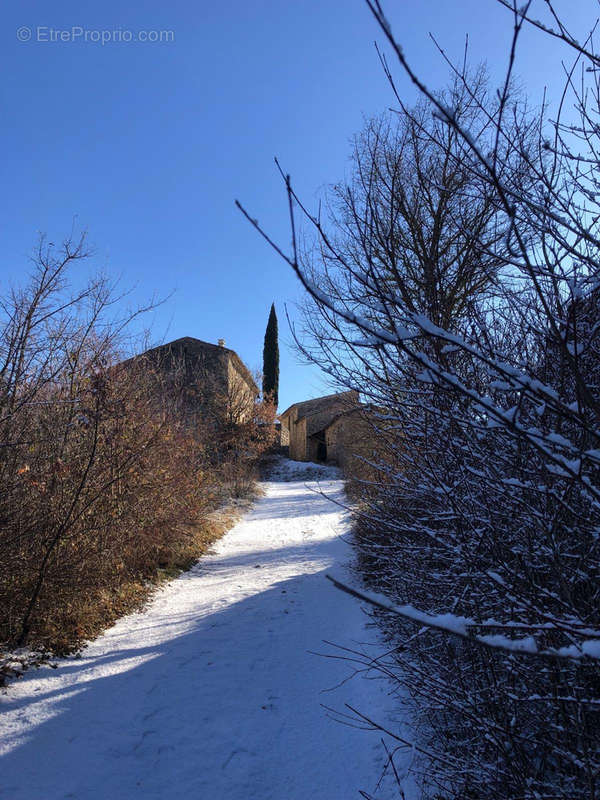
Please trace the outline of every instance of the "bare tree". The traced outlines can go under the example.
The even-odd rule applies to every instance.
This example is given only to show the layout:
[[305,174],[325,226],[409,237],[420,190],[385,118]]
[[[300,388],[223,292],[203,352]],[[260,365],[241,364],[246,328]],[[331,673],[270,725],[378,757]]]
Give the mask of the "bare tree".
[[[0,309],[0,628],[0,679],[4,673],[2,653],[19,645],[63,651],[90,637],[145,596],[148,584],[159,579],[162,572],[186,567],[200,555],[212,535],[205,516],[226,498],[252,490],[253,466],[267,439],[253,417],[255,400],[239,393],[222,399],[218,426],[204,403],[192,422],[185,412],[190,392],[208,393],[210,386],[195,387],[184,367],[165,371],[146,357],[123,361],[123,336],[131,319],[146,309],[119,314],[120,300],[105,278],[94,279],[76,294],[70,288],[69,267],[87,256],[84,241],[66,241],[61,250],[41,241],[28,285],[3,296]],[[246,413],[244,430],[232,423],[234,415]]]
[[[453,68],[460,96],[473,103],[471,116],[464,117],[464,104],[428,88],[410,66],[377,0],[366,0],[400,66],[418,88],[437,124],[425,126],[413,112],[414,123],[431,134],[426,144],[442,151],[455,140],[470,179],[455,198],[459,208],[473,209],[468,187],[477,186],[476,203],[485,198],[490,214],[484,227],[469,225],[468,215],[452,210],[448,229],[463,242],[471,229],[472,278],[458,281],[433,226],[428,193],[415,197],[413,238],[424,237],[430,265],[406,245],[393,252],[389,211],[406,205],[405,181],[388,188],[387,217],[376,210],[370,181],[360,183],[364,205],[348,203],[349,214],[331,227],[305,208],[285,176],[294,244],[289,256],[260,230],[295,271],[313,301],[312,340],[305,348],[341,384],[358,387],[381,407],[388,452],[374,464],[380,476],[363,490],[358,539],[377,596],[344,586],[378,607],[398,651],[375,665],[407,687],[416,740],[397,742],[422,754],[418,769],[426,796],[472,798],[596,798],[600,792],[600,569],[599,402],[597,382],[599,189],[600,60],[589,37],[572,36],[550,2],[548,23],[535,19],[531,0],[521,8],[509,0],[498,1],[511,12],[514,32],[507,73],[493,103],[483,101],[479,82],[462,67]],[[553,121],[519,112],[512,72],[521,30],[530,23],[574,53]],[[296,240],[298,211],[320,238],[317,263],[308,263]],[[399,266],[402,283],[382,268],[382,240]],[[382,171],[377,147],[366,150],[378,177]],[[405,284],[414,266],[426,280]],[[419,186],[419,161],[408,171]],[[454,287],[465,290],[463,303],[454,300]],[[383,62],[395,92],[392,69]],[[572,100],[577,117],[566,115]]]

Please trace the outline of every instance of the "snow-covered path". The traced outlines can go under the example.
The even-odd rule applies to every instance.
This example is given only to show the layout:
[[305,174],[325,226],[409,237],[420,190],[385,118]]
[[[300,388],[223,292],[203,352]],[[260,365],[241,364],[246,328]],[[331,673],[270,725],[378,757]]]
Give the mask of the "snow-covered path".
[[[322,640],[357,645],[374,638],[358,602],[336,590],[324,576],[329,568],[342,573],[351,549],[338,535],[347,531],[347,516],[339,507],[313,491],[317,484],[305,482],[310,473],[290,474],[291,462],[282,462],[279,472],[263,485],[266,494],[197,566],[160,590],[145,611],[126,617],[84,650],[80,658],[63,659],[55,670],[48,667],[32,671],[0,694],[0,799],[5,800],[139,800],[184,798],[190,800],[342,800],[359,797],[358,790],[374,791],[382,763],[378,734],[344,726],[328,717],[321,704],[341,708],[348,702],[385,720],[390,702],[383,682],[359,676],[328,692],[352,672],[347,662],[316,656],[309,651],[333,652]],[[333,497],[342,498],[342,483],[323,467],[321,486]]]

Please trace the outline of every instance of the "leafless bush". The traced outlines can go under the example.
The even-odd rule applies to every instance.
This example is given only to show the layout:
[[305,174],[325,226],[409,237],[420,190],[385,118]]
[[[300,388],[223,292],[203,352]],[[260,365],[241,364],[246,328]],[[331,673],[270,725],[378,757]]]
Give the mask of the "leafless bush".
[[205,547],[212,532],[202,523],[208,513],[231,495],[231,481],[238,480],[237,494],[250,491],[253,462],[261,451],[260,432],[251,411],[244,430],[225,417],[218,424],[206,414],[199,414],[192,425],[183,410],[187,395],[206,386],[193,387],[184,373],[163,371],[144,357],[122,362],[119,337],[130,318],[114,322],[115,301],[105,280],[96,280],[72,297],[68,290],[69,266],[86,257],[83,240],[78,243],[66,242],[61,253],[41,242],[30,285],[3,298],[0,334],[0,587],[0,641],[4,647],[27,645],[62,650],[93,634],[145,595],[147,583],[193,562]]
[[[308,212],[285,176],[294,246],[289,256],[260,230],[295,271],[312,299],[303,350],[344,386],[357,389],[382,411],[380,431],[390,451],[375,464],[378,479],[362,483],[359,541],[378,595],[366,598],[384,614],[397,653],[378,665],[408,689],[416,740],[398,745],[415,747],[425,796],[467,798],[596,798],[600,792],[600,529],[598,353],[599,162],[600,62],[590,37],[575,40],[548,2],[549,24],[535,20],[528,1],[521,9],[508,0],[498,0],[512,12],[514,36],[506,79],[497,94],[488,93],[478,74],[458,66],[450,92],[433,93],[413,71],[376,0],[367,0],[398,63],[419,89],[430,113],[405,108],[398,94],[398,134],[381,136],[381,122],[369,127],[356,154],[356,182],[334,191],[343,206],[327,221]],[[554,120],[532,116],[513,88],[512,67],[521,31],[531,23],[575,54]],[[315,232],[319,246],[307,251],[296,242],[298,209]],[[392,69],[382,60],[395,92]],[[566,115],[572,100],[577,118]]]

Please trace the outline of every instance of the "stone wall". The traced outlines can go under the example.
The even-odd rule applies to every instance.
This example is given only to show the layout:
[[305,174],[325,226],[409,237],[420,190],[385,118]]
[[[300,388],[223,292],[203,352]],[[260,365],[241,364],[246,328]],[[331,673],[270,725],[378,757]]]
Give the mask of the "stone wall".
[[281,421],[280,434],[280,445],[283,447],[289,447],[290,443],[289,422],[288,418]]
[[254,410],[254,404],[256,396],[256,390],[254,386],[248,383],[246,375],[241,372],[235,359],[229,355],[227,361],[228,389],[228,414],[232,422],[239,424],[249,421],[252,417]]
[[325,460],[325,429],[335,417],[357,405],[358,401],[358,394],[355,390],[297,403],[287,409],[282,418],[282,427],[281,444],[289,444],[289,455],[292,459],[302,461],[316,461]]
[[289,433],[289,457],[294,460],[303,461],[307,461],[306,432],[306,419],[302,419],[298,421],[298,409],[293,407],[284,421],[287,424]]
[[201,418],[204,423],[244,422],[250,419],[257,390],[250,374],[235,352],[222,346],[214,345],[189,337],[183,338],[152,349],[130,361],[141,365],[145,359],[162,375],[164,382],[161,389],[165,402],[177,404],[183,417],[193,424]]
[[352,407],[347,397],[343,396],[330,401],[324,408],[306,415],[307,427],[307,435],[310,436],[326,428],[336,416]]
[[368,470],[361,459],[376,459],[381,448],[377,433],[374,427],[374,421],[368,417],[368,412],[360,410],[343,414],[336,419],[326,428],[325,435],[327,451],[327,459],[336,462],[342,469],[347,476],[357,476],[363,474]]

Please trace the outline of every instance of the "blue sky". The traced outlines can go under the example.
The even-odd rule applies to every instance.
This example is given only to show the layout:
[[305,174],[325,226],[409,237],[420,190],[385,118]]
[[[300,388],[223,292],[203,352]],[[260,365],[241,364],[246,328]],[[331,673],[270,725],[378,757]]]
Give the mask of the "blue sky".
[[[261,367],[263,338],[270,305],[275,301],[280,323],[280,407],[329,390],[316,368],[300,364],[290,345],[284,304],[293,318],[300,290],[289,268],[272,253],[233,206],[238,197],[271,233],[286,245],[289,241],[284,191],[272,160],[276,155],[309,205],[315,205],[325,185],[340,179],[348,169],[349,140],[366,118],[394,104],[372,43],[383,40],[363,0],[223,0],[219,3],[152,0],[91,2],[22,0],[3,8],[1,104],[2,172],[0,290],[23,277],[39,230],[60,241],[73,225],[86,230],[95,252],[93,266],[119,278],[123,289],[134,287],[129,302],[171,295],[148,319],[155,341],[187,335],[214,342],[223,337],[252,369]],[[445,83],[448,72],[427,35],[432,31],[453,58],[460,58],[468,32],[472,62],[487,60],[492,76],[501,77],[511,33],[511,18],[494,0],[389,0],[386,5],[392,26],[413,65],[433,88]],[[538,34],[526,34],[516,67],[537,103],[545,84],[560,80],[560,50]],[[172,31],[172,42],[98,42],[91,40],[101,31]],[[595,1],[561,4],[579,35],[598,11]],[[49,29],[69,32],[83,30],[74,41],[49,41]],[[416,98],[411,85],[396,71],[399,88],[409,102]],[[30,28],[30,41],[18,41],[17,29]],[[537,15],[543,16],[543,0],[538,0]]]

